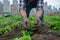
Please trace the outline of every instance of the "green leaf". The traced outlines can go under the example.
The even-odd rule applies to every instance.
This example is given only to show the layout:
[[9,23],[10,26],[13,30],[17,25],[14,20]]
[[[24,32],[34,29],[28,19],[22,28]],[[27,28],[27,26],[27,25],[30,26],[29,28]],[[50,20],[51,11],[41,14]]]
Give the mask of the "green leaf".
[[20,40],[31,40],[31,37],[29,36],[24,36],[19,39]]
[[20,40],[18,38],[14,38],[13,40]]

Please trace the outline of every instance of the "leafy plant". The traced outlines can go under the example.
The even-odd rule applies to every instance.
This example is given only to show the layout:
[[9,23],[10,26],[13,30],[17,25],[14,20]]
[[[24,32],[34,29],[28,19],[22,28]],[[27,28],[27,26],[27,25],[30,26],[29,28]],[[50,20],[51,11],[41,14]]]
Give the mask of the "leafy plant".
[[30,15],[32,16],[29,16],[30,27],[32,28],[34,25],[35,16],[34,15]]
[[50,25],[52,26],[50,28],[54,30],[59,30],[60,28],[60,21],[58,20],[60,20],[59,16],[51,16],[45,15],[44,20],[46,22]]
[[22,37],[20,38],[14,38],[14,40],[31,40],[30,33],[28,30],[23,30],[21,31]]
[[22,36],[30,36],[30,32],[27,30],[22,30],[21,32]]
[[22,19],[23,20],[22,16],[18,15],[14,15],[12,16],[6,17],[0,16],[0,28],[1,26],[0,30],[0,34],[2,34],[6,33],[11,30],[15,27],[20,23],[21,23]]
[[19,39],[20,40],[31,40],[31,37],[29,36],[24,36]]
[[6,25],[5,30],[9,30],[8,31],[12,29],[10,26],[7,26]]
[[23,18],[21,17],[23,16],[17,15],[10,17],[11,20],[22,21]]
[[3,30],[1,27],[0,30],[0,35],[4,33],[2,32]]
[[20,40],[18,38],[14,38],[13,40]]

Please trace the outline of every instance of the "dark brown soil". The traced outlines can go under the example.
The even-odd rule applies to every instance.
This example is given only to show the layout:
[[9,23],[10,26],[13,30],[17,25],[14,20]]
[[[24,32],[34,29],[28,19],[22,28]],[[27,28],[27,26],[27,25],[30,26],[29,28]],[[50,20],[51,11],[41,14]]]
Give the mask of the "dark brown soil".
[[53,34],[55,33],[48,32],[49,28],[46,28],[49,26],[45,25],[44,26],[40,26],[38,31],[34,32],[36,33],[32,35],[32,40],[60,40],[60,36]]
[[16,37],[20,37],[21,36],[20,32],[20,28],[19,27],[15,27],[13,30],[6,34],[4,34],[0,36],[0,40],[10,40],[11,38],[11,40]]
[[[48,33],[48,31],[47,31],[49,28],[48,29],[46,24],[44,27],[42,26],[39,27],[38,30],[36,30],[34,34],[30,37],[32,37],[32,40],[60,40],[60,37],[52,34],[53,33]],[[21,37],[21,32],[20,34],[21,30],[21,27],[15,27],[14,29],[6,34],[4,34],[0,36],[0,40],[13,40],[13,38],[17,37]]]
[[36,34],[38,33],[34,34],[32,37],[32,40],[60,40],[60,37],[52,35],[53,34]]

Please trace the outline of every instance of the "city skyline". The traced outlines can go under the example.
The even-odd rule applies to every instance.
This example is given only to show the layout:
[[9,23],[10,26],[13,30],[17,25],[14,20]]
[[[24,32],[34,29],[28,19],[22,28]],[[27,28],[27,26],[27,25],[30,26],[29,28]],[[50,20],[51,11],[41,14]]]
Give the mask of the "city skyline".
[[60,8],[60,4],[59,6],[60,2],[60,0],[45,0],[44,2],[46,2],[47,1],[48,5],[51,5],[57,8]]
[[[60,8],[59,1],[60,3],[60,0],[56,1],[58,0],[45,0],[43,1],[48,3],[48,5],[51,5],[57,7],[55,8]],[[9,0],[10,2],[11,5],[13,0]],[[3,0],[0,0],[2,2],[3,4]],[[19,0],[18,0],[18,2],[19,4]]]
[[[1,12],[3,10],[3,12],[10,12],[10,13],[16,14],[19,13],[19,3],[18,3],[18,0],[12,0],[12,4],[11,4],[11,1],[8,0],[5,0],[3,1],[3,4],[1,3],[2,5],[0,5]],[[59,11],[59,8],[57,8],[54,6],[48,4],[48,2],[46,2],[48,0],[44,1],[44,12],[47,13],[50,11],[50,12],[56,12]],[[4,5],[3,7],[2,5]],[[48,5],[47,4],[48,4]],[[1,6],[2,6],[2,7]],[[2,12],[1,13],[2,13]]]

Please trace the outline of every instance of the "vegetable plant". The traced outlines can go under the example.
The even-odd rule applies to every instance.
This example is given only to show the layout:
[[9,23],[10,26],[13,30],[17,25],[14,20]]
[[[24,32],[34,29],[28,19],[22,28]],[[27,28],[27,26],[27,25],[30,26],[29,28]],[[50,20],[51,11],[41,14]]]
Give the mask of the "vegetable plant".
[[33,27],[35,23],[34,24],[35,17],[36,16],[32,15],[30,16],[29,17],[30,27],[32,28]]

